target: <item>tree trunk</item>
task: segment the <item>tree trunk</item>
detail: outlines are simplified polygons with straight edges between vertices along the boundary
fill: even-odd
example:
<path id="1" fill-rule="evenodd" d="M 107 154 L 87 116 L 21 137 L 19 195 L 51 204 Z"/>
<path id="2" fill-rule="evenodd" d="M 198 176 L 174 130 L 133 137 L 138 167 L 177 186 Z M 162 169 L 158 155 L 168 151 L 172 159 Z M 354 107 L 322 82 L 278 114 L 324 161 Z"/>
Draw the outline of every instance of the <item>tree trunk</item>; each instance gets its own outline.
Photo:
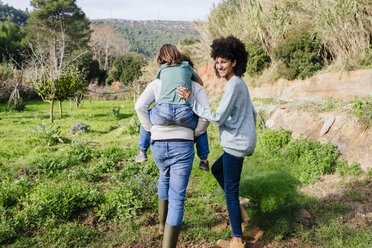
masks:
<path id="1" fill-rule="evenodd" d="M 53 114 L 54 100 L 51 100 L 50 103 L 50 122 L 53 123 Z"/>
<path id="2" fill-rule="evenodd" d="M 72 115 L 72 100 L 70 98 L 70 115 Z"/>
<path id="3" fill-rule="evenodd" d="M 62 118 L 62 101 L 59 101 L 59 110 L 60 118 Z"/>

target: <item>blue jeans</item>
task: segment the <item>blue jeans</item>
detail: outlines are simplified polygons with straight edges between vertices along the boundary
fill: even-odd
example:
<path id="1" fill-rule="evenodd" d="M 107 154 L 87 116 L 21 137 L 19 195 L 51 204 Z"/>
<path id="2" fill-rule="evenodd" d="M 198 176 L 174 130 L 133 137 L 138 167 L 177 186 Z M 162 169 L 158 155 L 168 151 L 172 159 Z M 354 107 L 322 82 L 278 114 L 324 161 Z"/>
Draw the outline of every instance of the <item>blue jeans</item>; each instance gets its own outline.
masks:
<path id="1" fill-rule="evenodd" d="M 224 191 L 226 200 L 227 207 L 229 215 L 232 231 L 234 237 L 242 237 L 241 218 L 240 206 L 239 199 L 239 187 L 240 179 L 244 157 L 237 157 L 225 152 L 217 159 L 210 170 Z"/>
<path id="2" fill-rule="evenodd" d="M 154 125 L 178 125 L 193 129 L 195 129 L 197 125 L 198 121 L 198 116 L 194 113 L 189 105 L 183 104 L 179 105 L 175 104 L 168 104 L 160 104 L 156 105 L 150 112 L 150 122 Z"/>
<path id="3" fill-rule="evenodd" d="M 210 151 L 209 150 L 208 138 L 207 131 L 200 136 L 196 139 L 196 145 L 197 153 L 198 157 L 202 160 L 207 159 Z M 144 153 L 146 153 L 149 147 L 150 147 L 151 137 L 150 133 L 145 130 L 141 124 L 140 131 L 138 145 L 140 151 Z"/>
<path id="4" fill-rule="evenodd" d="M 184 211 L 184 203 L 189 177 L 191 173 L 194 156 L 195 155 L 192 141 L 178 142 L 168 142 L 156 141 L 151 145 L 151 149 L 154 160 L 159 170 L 158 191 L 158 197 L 164 200 L 168 200 L 168 212 L 166 222 L 166 224 L 173 226 L 179 226 L 182 222 Z"/>

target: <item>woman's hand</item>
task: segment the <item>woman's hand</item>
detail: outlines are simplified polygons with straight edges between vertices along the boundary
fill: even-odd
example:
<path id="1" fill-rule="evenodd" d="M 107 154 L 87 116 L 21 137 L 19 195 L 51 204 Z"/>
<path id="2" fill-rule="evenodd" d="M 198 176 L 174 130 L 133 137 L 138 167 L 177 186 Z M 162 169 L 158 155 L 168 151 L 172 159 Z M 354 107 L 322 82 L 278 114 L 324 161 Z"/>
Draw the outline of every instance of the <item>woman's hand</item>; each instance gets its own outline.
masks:
<path id="1" fill-rule="evenodd" d="M 177 90 L 176 90 L 179 97 L 185 100 L 188 100 L 191 95 L 191 91 L 187 88 L 183 87 L 177 87 Z"/>

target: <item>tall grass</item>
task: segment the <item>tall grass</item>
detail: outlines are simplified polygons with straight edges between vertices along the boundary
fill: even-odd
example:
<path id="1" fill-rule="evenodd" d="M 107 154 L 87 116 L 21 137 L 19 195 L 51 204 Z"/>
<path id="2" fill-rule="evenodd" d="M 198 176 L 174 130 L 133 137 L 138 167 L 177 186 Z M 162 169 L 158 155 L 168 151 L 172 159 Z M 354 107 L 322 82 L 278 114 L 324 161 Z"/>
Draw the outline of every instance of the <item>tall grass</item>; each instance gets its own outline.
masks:
<path id="1" fill-rule="evenodd" d="M 300 27 L 311 25 L 311 33 L 319 37 L 330 52 L 335 63 L 342 66 L 347 69 L 364 67 L 372 64 L 371 39 L 372 35 L 371 2 L 363 0 L 306 0 L 302 1 L 294 0 L 278 0 L 274 1 L 264 0 L 224 0 L 211 11 L 208 22 L 209 31 L 212 38 L 216 38 L 221 36 L 233 35 L 241 39 L 246 43 L 253 41 L 258 41 L 270 57 L 272 61 L 275 61 L 274 52 L 275 48 L 286 39 L 286 35 L 291 31 L 296 30 Z"/>

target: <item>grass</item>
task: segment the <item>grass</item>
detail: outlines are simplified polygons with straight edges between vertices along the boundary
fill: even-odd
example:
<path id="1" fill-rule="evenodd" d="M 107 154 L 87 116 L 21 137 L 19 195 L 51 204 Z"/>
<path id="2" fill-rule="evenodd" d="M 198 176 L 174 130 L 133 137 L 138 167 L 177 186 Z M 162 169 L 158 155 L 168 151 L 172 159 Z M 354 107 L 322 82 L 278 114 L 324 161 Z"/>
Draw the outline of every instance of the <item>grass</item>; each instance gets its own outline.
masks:
<path id="1" fill-rule="evenodd" d="M 27 102 L 25 112 L 4 112 L 5 104 L 0 105 L 0 244 L 6 247 L 113 247 L 117 246 L 130 247 L 136 245 L 143 247 L 160 247 L 161 238 L 157 234 L 157 198 L 156 194 L 157 170 L 150 153 L 149 161 L 140 165 L 133 162 L 137 151 L 138 125 L 133 103 L 113 101 L 85 101 L 82 107 L 73 110 L 73 114 L 66 114 L 62 119 L 56 116 L 54 129 L 48 121 L 48 104 L 37 101 Z M 356 164 L 350 166 L 344 161 L 336 162 L 335 148 L 304 139 L 291 140 L 286 130 L 263 130 L 258 127 L 258 145 L 254 155 L 245 159 L 242 175 L 240 196 L 250 199 L 249 212 L 253 222 L 265 230 L 264 239 L 259 243 L 259 247 L 269 244 L 280 246 L 289 246 L 296 241 L 298 246 L 333 247 L 371 247 L 371 228 L 364 223 L 355 205 L 368 204 L 371 198 L 368 189 L 372 183 L 371 175 L 361 171 Z M 212 233 L 211 228 L 227 221 L 227 212 L 223 192 L 211 174 L 197 169 L 199 160 L 195 159 L 185 204 L 185 213 L 180 243 L 187 247 L 212 246 L 219 239 L 230 239 L 231 233 L 229 228 Z M 333 173 L 335 177 L 350 178 L 339 185 L 327 185 L 343 189 L 337 199 L 329 198 L 323 199 L 299 190 L 322 182 L 317 180 L 323 175 Z M 208 130 L 210 146 L 209 161 L 213 163 L 223 152 L 219 144 L 218 128 L 211 124 Z M 296 212 L 304 207 L 313 215 L 310 226 L 296 221 Z M 87 133 L 72 136 L 68 131 L 77 120 L 90 126 Z M 350 225 L 357 217 L 361 225 Z M 35 128 L 43 123 L 44 127 L 35 132 Z M 68 113 L 69 106 L 65 105 L 64 113 Z M 261 101 L 263 105 L 274 101 Z M 50 142 L 50 137 L 57 138 Z"/>

